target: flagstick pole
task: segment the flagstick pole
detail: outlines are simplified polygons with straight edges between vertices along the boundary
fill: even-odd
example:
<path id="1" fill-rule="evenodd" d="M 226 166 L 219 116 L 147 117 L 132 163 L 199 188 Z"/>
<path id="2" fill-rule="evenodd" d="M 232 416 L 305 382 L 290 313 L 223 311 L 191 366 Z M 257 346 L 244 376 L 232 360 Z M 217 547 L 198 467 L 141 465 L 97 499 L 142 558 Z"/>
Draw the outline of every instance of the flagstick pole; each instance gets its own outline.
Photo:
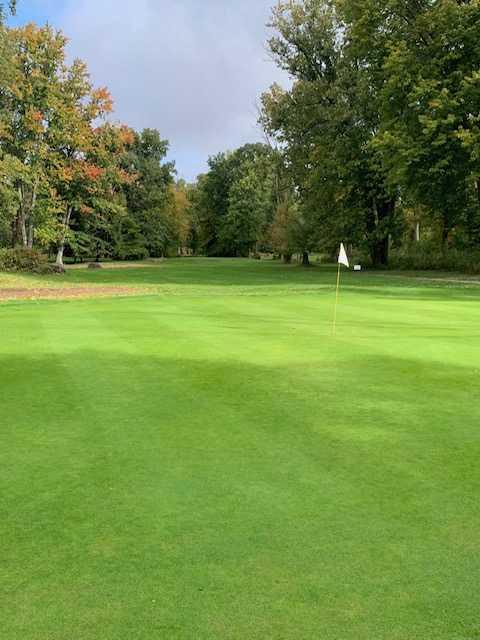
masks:
<path id="1" fill-rule="evenodd" d="M 337 318 L 337 312 L 339 297 L 340 280 L 341 270 L 341 265 L 339 262 L 338 264 L 337 280 L 336 289 L 336 297 L 334 314 L 333 333 L 334 338 L 336 336 Z"/>

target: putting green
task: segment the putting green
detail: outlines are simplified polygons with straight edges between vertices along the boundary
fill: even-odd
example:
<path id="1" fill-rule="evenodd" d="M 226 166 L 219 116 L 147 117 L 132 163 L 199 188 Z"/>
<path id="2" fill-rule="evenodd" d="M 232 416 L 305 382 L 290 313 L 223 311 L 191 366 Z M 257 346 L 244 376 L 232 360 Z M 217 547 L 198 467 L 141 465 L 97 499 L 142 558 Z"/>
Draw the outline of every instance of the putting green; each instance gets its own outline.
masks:
<path id="1" fill-rule="evenodd" d="M 0 636 L 8 640 L 268 640 L 469 640 L 480 637 L 480 504 L 480 285 L 473 283 L 434 281 L 388 275 L 344 274 L 337 338 L 331 336 L 335 271 L 328 268 L 310 269 L 244 261 L 177 260 L 147 268 L 72 272 L 67 277 L 72 284 L 148 286 L 150 293 L 126 298 L 3 303 L 0 307 L 0 423 Z"/>

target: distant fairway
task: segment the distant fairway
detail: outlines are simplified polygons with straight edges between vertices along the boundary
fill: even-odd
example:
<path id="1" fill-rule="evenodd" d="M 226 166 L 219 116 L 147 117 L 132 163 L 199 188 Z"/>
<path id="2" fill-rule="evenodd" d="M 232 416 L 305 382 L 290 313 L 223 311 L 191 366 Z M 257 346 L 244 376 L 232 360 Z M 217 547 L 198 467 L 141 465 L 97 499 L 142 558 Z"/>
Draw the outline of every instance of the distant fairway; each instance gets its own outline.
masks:
<path id="1" fill-rule="evenodd" d="M 331 335 L 335 273 L 334 268 L 303 268 L 267 262 L 192 259 L 174 260 L 146 268 L 69 271 L 62 286 L 139 288 L 139 295 L 119 298 L 4 302 L 0 304 L 0 482 L 0 637 L 10 640 L 472 640 L 480 638 L 480 287 L 476 282 L 430 280 L 386 274 L 345 274 L 335 340 Z M 0 287 L 58 287 L 60 281 L 0 275 Z"/>

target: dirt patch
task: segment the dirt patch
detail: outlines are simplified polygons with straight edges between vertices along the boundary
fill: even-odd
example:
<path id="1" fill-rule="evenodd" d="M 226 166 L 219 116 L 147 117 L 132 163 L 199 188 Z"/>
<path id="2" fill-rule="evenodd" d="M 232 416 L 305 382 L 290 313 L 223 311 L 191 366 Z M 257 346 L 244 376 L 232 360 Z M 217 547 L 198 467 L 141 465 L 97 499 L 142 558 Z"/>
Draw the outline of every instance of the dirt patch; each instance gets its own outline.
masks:
<path id="1" fill-rule="evenodd" d="M 113 287 L 87 287 L 65 288 L 39 288 L 23 289 L 17 288 L 5 289 L 7 288 L 0 289 L 0 300 L 35 299 L 61 299 L 90 298 L 116 296 L 121 296 L 138 295 L 146 292 L 142 289 L 127 287 Z"/>

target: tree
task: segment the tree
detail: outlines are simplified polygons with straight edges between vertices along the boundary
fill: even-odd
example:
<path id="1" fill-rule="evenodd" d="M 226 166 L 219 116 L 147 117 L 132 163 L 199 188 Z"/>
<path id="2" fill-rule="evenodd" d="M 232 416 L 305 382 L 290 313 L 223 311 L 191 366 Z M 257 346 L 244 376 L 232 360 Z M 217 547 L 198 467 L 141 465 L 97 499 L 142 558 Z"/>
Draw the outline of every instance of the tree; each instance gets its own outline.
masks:
<path id="1" fill-rule="evenodd" d="M 112 110 L 112 100 L 107 88 L 93 88 L 85 64 L 78 60 L 67 65 L 65 53 L 66 37 L 50 27 L 39 28 L 32 24 L 19 29 L 6 29 L 0 21 L 0 242 L 30 247 L 34 244 L 57 251 L 57 269 L 62 270 L 65 250 L 81 260 L 92 253 L 98 258 L 108 256 L 123 258 L 162 255 L 188 242 L 190 231 L 188 220 L 189 205 L 184 184 L 173 185 L 174 165 L 164 161 L 169 146 L 154 129 L 137 134 L 127 127 L 106 123 L 106 117 Z"/>
<path id="2" fill-rule="evenodd" d="M 350 46 L 343 21 L 335 2 L 326 0 L 280 2 L 273 14 L 272 25 L 279 34 L 270 40 L 270 48 L 279 66 L 288 71 L 295 81 L 288 92 L 275 85 L 263 97 L 262 122 L 267 132 L 284 146 L 287 160 L 299 192 L 303 232 L 312 234 L 304 239 L 305 246 L 335 245 L 340 239 L 365 244 L 375 265 L 385 265 L 388 259 L 389 237 L 394 225 L 397 191 L 395 185 L 389 185 L 377 152 L 371 145 L 379 126 L 376 97 L 367 74 L 361 73 L 358 57 Z"/>
<path id="3" fill-rule="evenodd" d="M 90 246 L 97 261 L 110 256 L 121 259 L 146 257 L 145 241 L 137 224 L 128 214 L 124 189 L 135 182 L 137 174 L 127 172 L 124 168 L 125 160 L 135 138 L 134 132 L 127 127 L 106 123 L 94 129 L 89 149 L 84 156 L 86 164 L 84 174 L 79 176 L 78 193 L 81 203 L 72 212 L 74 218 L 73 222 L 82 234 L 86 232 L 90 238 Z M 64 244 L 71 244 L 72 240 L 72 231 L 69 227 Z M 75 231 L 73 241 L 75 242 Z"/>
<path id="4" fill-rule="evenodd" d="M 14 14 L 16 9 L 17 1 L 18 0 L 9 0 L 9 2 L 8 3 L 2 2 L 0 2 L 0 24 L 2 24 L 5 18 L 5 17 L 7 10 L 12 14 Z"/>
<path id="5" fill-rule="evenodd" d="M 258 187 L 258 181 L 254 164 L 249 163 L 242 167 L 242 173 L 235 181 L 230 190 L 228 208 L 224 218 L 220 234 L 220 240 L 230 254 L 242 256 L 248 256 L 250 251 L 254 248 L 260 235 L 262 226 L 262 211 L 263 205 L 261 192 Z"/>
<path id="6" fill-rule="evenodd" d="M 77 60 L 70 66 L 65 63 L 66 38 L 49 27 L 39 28 L 31 24 L 23 28 L 9 30 L 8 39 L 12 56 L 12 70 L 4 82 L 0 96 L 3 127 L 0 135 L 3 165 L 9 168 L 8 183 L 16 187 L 18 208 L 13 223 L 12 240 L 32 248 L 36 236 L 45 245 L 52 243 L 57 244 L 57 265 L 62 268 L 64 251 L 73 215 L 91 206 L 93 199 L 98 198 L 112 174 L 108 170 L 108 162 L 113 156 L 111 148 L 103 156 L 102 165 L 92 158 L 97 155 L 101 129 L 97 127 L 98 120 L 112 110 L 111 97 L 106 89 L 93 90 L 85 64 Z"/>
<path id="7" fill-rule="evenodd" d="M 22 168 L 16 159 L 7 155 L 0 156 L 0 246 L 3 246 L 12 244 L 12 228 L 14 225 L 15 216 L 18 209 L 18 196 L 16 191 L 14 178 Z"/>
<path id="8" fill-rule="evenodd" d="M 190 233 L 188 240 L 188 245 L 193 254 L 196 255 L 205 251 L 205 245 L 204 240 L 205 234 L 205 230 L 202 219 L 203 212 L 205 211 L 205 183 L 207 179 L 207 174 L 200 174 L 194 183 L 188 185 L 187 190 L 187 194 L 189 202 Z"/>
<path id="9" fill-rule="evenodd" d="M 227 212 L 229 204 L 229 194 L 234 178 L 234 167 L 230 153 L 221 153 L 208 159 L 209 171 L 198 179 L 198 189 L 195 201 L 197 217 L 199 222 L 200 236 L 200 243 L 205 254 L 209 256 L 221 255 L 227 253 L 220 238 L 223 219 Z"/>
<path id="10" fill-rule="evenodd" d="M 126 169 L 136 174 L 136 180 L 125 188 L 127 209 L 137 224 L 146 242 L 146 248 L 149 254 L 154 257 L 164 256 L 171 249 L 176 247 L 178 243 L 178 231 L 173 210 L 174 206 L 174 195 L 172 189 L 174 181 L 174 164 L 165 161 L 168 150 L 168 142 L 162 138 L 157 130 L 151 129 L 146 129 L 140 133 L 135 134 L 131 148 L 126 161 Z"/>
<path id="11" fill-rule="evenodd" d="M 379 131 L 372 146 L 380 155 L 383 166 L 387 169 L 390 183 L 400 184 L 406 197 L 428 210 L 432 218 L 439 222 L 444 245 L 452 231 L 460 226 L 475 227 L 480 202 L 478 153 L 479 147 L 478 113 L 480 102 L 480 77 L 477 70 L 480 62 L 480 47 L 478 36 L 480 25 L 480 7 L 478 2 L 449 0 L 432 2 L 428 0 L 362 0 L 358 2 L 343 0 L 342 9 L 350 36 L 360 60 L 376 90 L 380 115 Z"/>
<path id="12" fill-rule="evenodd" d="M 15 241 L 29 247 L 33 246 L 35 226 L 38 222 L 38 213 L 40 209 L 40 198 L 48 194 L 49 132 L 60 93 L 58 73 L 63 64 L 65 40 L 61 34 L 53 31 L 49 26 L 41 29 L 29 24 L 26 28 L 8 30 L 8 41 L 13 58 L 11 70 L 3 85 L 3 90 L 0 95 L 3 126 L 1 134 L 3 153 L 16 159 L 15 173 L 12 177 L 18 196 L 18 208 L 13 233 Z"/>
<path id="13" fill-rule="evenodd" d="M 114 186 L 118 179 L 120 168 L 116 166 L 115 157 L 119 152 L 117 147 L 123 144 L 122 135 L 123 131 L 109 125 L 97 128 L 96 123 L 112 110 L 112 101 L 109 93 L 105 88 L 93 89 L 90 83 L 86 67 L 82 62 L 77 60 L 71 67 L 64 66 L 59 71 L 60 93 L 51 122 L 49 143 L 52 151 L 50 162 L 50 181 L 54 186 L 55 198 L 58 212 L 55 242 L 57 247 L 57 264 L 60 270 L 63 266 L 63 257 L 68 238 L 72 216 L 91 213 L 103 205 L 113 211 L 111 197 Z"/>
<path id="14" fill-rule="evenodd" d="M 222 153 L 209 159 L 209 172 L 199 178 L 195 198 L 195 216 L 199 222 L 201 242 L 206 255 L 218 255 L 229 256 L 246 255 L 258 243 L 264 240 L 269 226 L 273 220 L 275 209 L 275 191 L 274 187 L 275 163 L 272 152 L 266 144 L 246 144 L 233 152 Z"/>
<path id="15" fill-rule="evenodd" d="M 5 3 L 0 2 L 0 78 L 2 87 L 6 80 L 9 79 L 13 66 L 13 53 L 9 45 L 7 28 L 5 28 L 4 21 L 6 13 Z M 8 8 L 11 13 L 15 13 L 15 2 L 8 3 Z"/>
<path id="16" fill-rule="evenodd" d="M 177 238 L 178 248 L 179 253 L 183 253 L 187 249 L 191 239 L 192 230 L 191 207 L 191 203 L 189 197 L 187 185 L 184 180 L 180 180 L 171 186 L 172 196 L 172 215 L 174 222 L 175 234 Z"/>

